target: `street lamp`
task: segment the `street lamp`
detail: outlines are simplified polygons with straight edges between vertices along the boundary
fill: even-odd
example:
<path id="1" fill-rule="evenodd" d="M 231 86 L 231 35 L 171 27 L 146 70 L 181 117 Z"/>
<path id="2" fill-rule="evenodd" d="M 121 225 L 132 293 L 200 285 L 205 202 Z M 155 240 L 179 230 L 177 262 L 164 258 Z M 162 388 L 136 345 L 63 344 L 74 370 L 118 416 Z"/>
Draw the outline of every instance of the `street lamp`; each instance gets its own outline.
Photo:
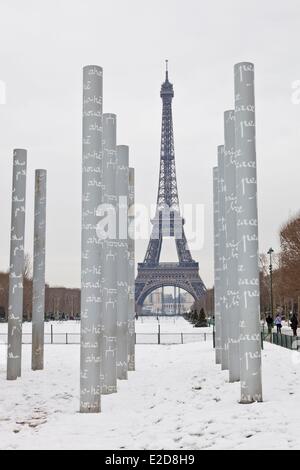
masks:
<path id="1" fill-rule="evenodd" d="M 269 255 L 270 259 L 269 269 L 270 279 L 270 305 L 271 315 L 273 318 L 273 272 L 272 259 L 272 255 L 274 252 L 274 251 L 271 247 L 267 253 Z"/>

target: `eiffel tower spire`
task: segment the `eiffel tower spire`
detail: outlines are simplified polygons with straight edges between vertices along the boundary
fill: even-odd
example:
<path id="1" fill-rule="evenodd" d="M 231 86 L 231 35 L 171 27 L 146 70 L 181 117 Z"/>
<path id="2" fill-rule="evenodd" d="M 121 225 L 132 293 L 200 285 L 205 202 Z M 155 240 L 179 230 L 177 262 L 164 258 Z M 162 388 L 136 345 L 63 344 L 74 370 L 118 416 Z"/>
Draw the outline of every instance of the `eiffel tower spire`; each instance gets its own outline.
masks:
<path id="1" fill-rule="evenodd" d="M 166 61 L 166 75 L 165 80 L 161 87 L 160 95 L 162 99 L 162 116 L 161 139 L 160 164 L 159 182 L 158 191 L 156 213 L 155 217 L 152 221 L 153 227 L 151 237 L 145 257 L 144 262 L 148 264 L 155 264 L 159 263 L 163 236 L 175 236 L 176 246 L 179 262 L 192 262 L 193 260 L 188 247 L 183 227 L 184 222 L 180 214 L 179 199 L 177 185 L 175 160 L 174 141 L 172 111 L 172 100 L 174 96 L 173 85 L 170 83 L 168 75 L 168 61 Z"/>
<path id="2" fill-rule="evenodd" d="M 151 236 L 143 263 L 138 264 L 138 275 L 136 281 L 136 299 L 137 309 L 141 308 L 144 299 L 150 292 L 163 285 L 174 285 L 187 291 L 196 299 L 200 298 L 206 290 L 198 272 L 198 263 L 193 260 L 187 242 L 184 230 L 184 221 L 180 213 L 179 201 L 176 176 L 172 108 L 172 102 L 174 95 L 173 85 L 169 80 L 168 60 L 166 60 L 165 80 L 161 87 L 160 96 L 162 100 L 162 116 L 160 162 L 159 180 L 156 211 L 155 216 L 151 221 L 153 226 Z M 175 237 L 178 259 L 179 263 L 159 263 L 163 237 Z"/>
<path id="3" fill-rule="evenodd" d="M 160 159 L 160 169 L 159 184 L 157 202 L 157 209 L 162 210 L 166 205 L 170 208 L 179 212 L 179 202 L 176 177 L 174 142 L 172 111 L 172 100 L 174 96 L 173 85 L 169 82 L 168 75 L 168 61 L 166 61 L 166 76 L 165 81 L 162 85 L 160 94 L 163 103 L 162 110 L 161 144 Z"/>

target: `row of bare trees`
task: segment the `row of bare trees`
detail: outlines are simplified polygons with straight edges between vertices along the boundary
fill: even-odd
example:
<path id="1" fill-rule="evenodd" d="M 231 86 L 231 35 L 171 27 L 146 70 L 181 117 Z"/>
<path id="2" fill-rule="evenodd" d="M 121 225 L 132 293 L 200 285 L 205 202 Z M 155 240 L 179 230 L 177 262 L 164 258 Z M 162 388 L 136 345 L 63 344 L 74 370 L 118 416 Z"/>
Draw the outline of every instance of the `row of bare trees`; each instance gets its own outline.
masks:
<path id="1" fill-rule="evenodd" d="M 291 312 L 300 313 L 300 214 L 289 219 L 280 229 L 280 252 L 272 256 L 273 272 L 273 299 L 274 310 L 281 311 L 286 317 L 290 316 Z M 263 312 L 270 311 L 270 283 L 269 260 L 266 254 L 260 257 L 261 265 L 261 308 Z"/>
<path id="2" fill-rule="evenodd" d="M 49 319 L 56 319 L 79 318 L 80 314 L 80 289 L 73 289 L 62 287 L 50 287 L 46 284 L 45 295 L 45 317 Z M 25 255 L 25 264 L 23 282 L 24 282 L 23 295 L 23 314 L 24 320 L 31 320 L 32 314 L 32 267 L 31 260 L 29 255 Z M 9 284 L 9 276 L 8 272 L 0 272 L 0 319 L 7 321 Z"/>
<path id="3" fill-rule="evenodd" d="M 300 313 L 300 215 L 288 220 L 280 229 L 280 251 L 272 256 L 273 272 L 273 301 L 274 311 L 279 310 L 287 317 L 293 312 Z M 80 290 L 61 287 L 50 287 L 46 285 L 45 313 L 47 318 L 78 318 L 80 313 Z M 263 253 L 260 257 L 260 276 L 261 310 L 263 318 L 270 310 L 270 285 L 269 256 Z M 25 258 L 24 281 L 24 318 L 30 321 L 32 310 L 32 271 L 30 258 L 27 254 Z M 6 318 L 8 309 L 8 291 L 9 277 L 7 272 L 0 272 L 0 318 Z M 205 311 L 207 316 L 213 316 L 214 308 L 214 289 L 209 289 L 204 297 L 193 304 L 191 310 L 196 310 L 199 314 L 201 309 Z"/>
<path id="4" fill-rule="evenodd" d="M 272 257 L 273 277 L 272 275 L 273 295 L 273 313 L 279 312 L 283 314 L 286 318 L 290 318 L 292 312 L 297 313 L 300 321 L 300 214 L 290 219 L 281 227 L 279 234 L 280 240 L 280 249 L 278 253 L 273 253 Z M 270 260 L 268 254 L 260 254 L 260 277 L 261 313 L 263 318 L 271 311 L 270 278 Z M 209 289 L 204 297 L 193 304 L 190 310 L 199 312 L 203 307 L 208 316 L 214 316 L 214 289 Z"/>

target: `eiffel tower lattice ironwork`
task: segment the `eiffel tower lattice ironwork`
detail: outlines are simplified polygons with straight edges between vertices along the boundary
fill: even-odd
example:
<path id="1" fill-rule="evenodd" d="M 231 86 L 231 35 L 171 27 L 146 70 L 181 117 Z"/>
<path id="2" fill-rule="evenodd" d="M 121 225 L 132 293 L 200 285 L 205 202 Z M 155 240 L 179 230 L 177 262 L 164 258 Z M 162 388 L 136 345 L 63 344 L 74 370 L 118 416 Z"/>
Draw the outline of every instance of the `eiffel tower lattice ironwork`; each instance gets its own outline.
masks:
<path id="1" fill-rule="evenodd" d="M 168 61 L 166 61 L 166 74 L 165 81 L 162 85 L 160 95 L 162 99 L 162 122 L 159 184 L 155 217 L 151 221 L 153 226 L 151 235 L 144 261 L 138 264 L 138 273 L 135 283 L 135 292 L 136 312 L 140 311 L 147 296 L 156 289 L 165 286 L 175 286 L 189 292 L 196 301 L 205 294 L 206 289 L 199 275 L 199 265 L 192 257 L 187 242 L 184 230 L 184 221 L 180 214 L 179 200 L 177 186 L 175 160 L 172 113 L 172 100 L 174 96 L 173 85 L 169 82 L 168 71 Z M 159 262 L 163 238 L 164 236 L 175 237 L 178 258 L 178 262 L 166 263 Z"/>

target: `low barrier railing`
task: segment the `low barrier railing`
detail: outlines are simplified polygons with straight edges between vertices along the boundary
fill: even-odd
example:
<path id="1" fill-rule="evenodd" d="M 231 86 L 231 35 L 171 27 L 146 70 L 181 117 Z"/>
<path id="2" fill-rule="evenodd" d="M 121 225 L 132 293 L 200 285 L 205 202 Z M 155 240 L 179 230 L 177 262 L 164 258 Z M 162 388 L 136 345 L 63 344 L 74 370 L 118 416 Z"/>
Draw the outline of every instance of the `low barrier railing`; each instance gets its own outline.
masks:
<path id="1" fill-rule="evenodd" d="M 159 332 L 135 333 L 136 340 L 136 344 L 182 344 L 212 340 L 213 332 Z M 69 333 L 61 332 L 57 333 L 52 330 L 44 334 L 44 340 L 45 344 L 53 344 L 60 345 L 58 344 L 73 345 L 80 344 L 80 333 Z M 22 344 L 31 344 L 32 334 L 23 332 L 22 337 Z M 7 344 L 7 333 L 0 333 L 0 344 Z"/>
<path id="2" fill-rule="evenodd" d="M 300 350 L 300 337 L 297 336 L 287 335 L 283 333 L 274 333 L 273 331 L 272 336 L 272 343 L 282 347 L 293 350 L 298 351 Z"/>

